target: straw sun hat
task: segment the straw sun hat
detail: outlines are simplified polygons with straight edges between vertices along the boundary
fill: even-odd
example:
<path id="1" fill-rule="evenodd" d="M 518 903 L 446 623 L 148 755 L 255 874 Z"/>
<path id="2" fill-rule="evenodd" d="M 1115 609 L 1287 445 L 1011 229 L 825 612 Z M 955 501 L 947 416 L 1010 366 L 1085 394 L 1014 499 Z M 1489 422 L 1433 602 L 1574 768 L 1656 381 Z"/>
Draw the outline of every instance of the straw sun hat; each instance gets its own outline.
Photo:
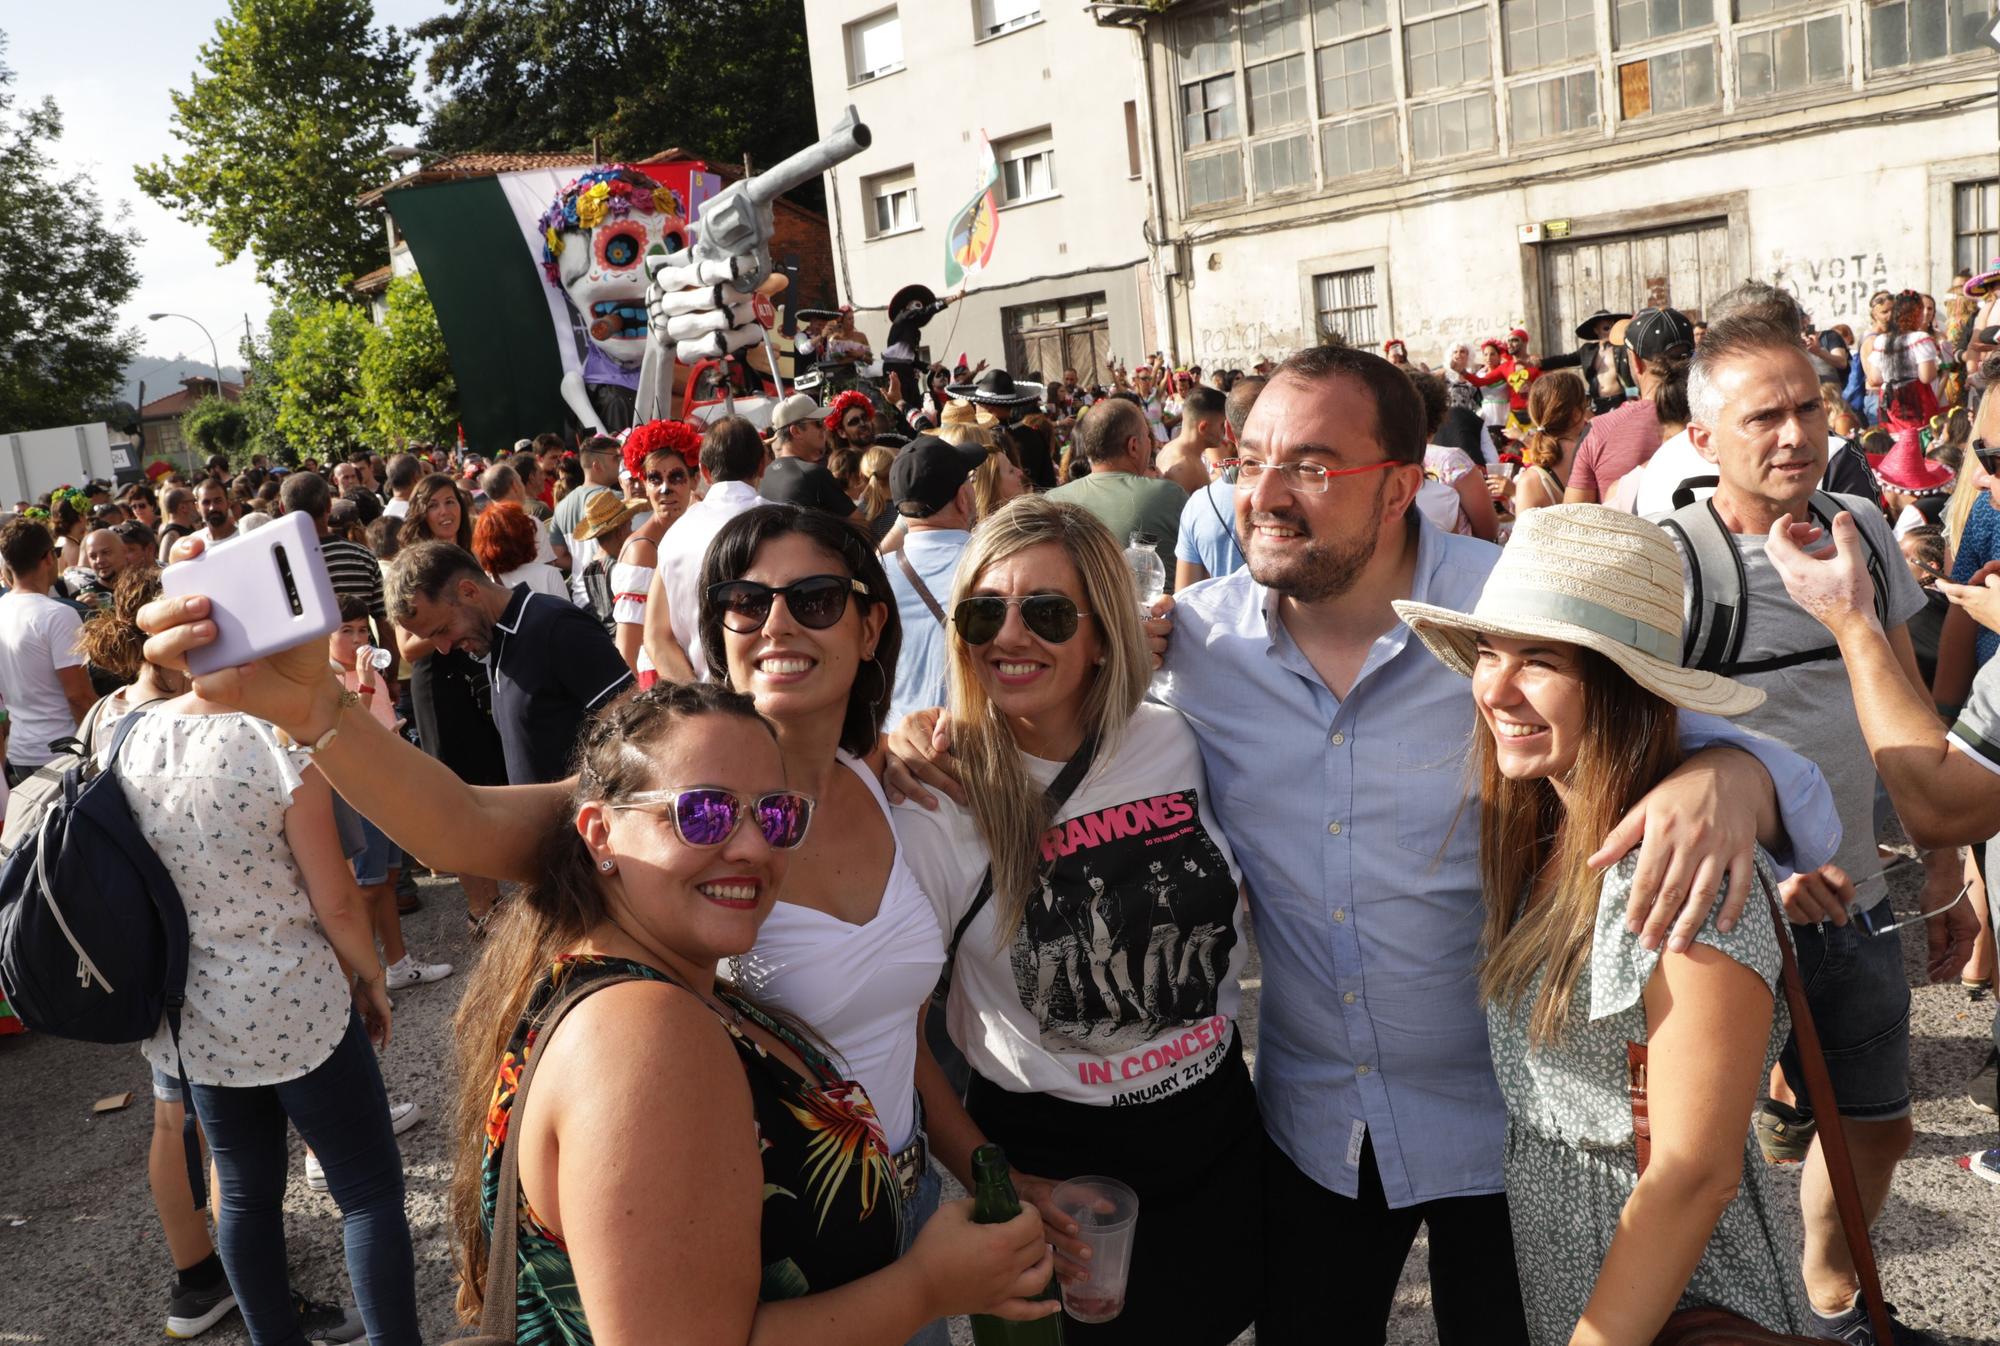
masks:
<path id="1" fill-rule="evenodd" d="M 1764 702 L 1764 691 L 1721 676 L 1679 666 L 1683 640 L 1683 577 L 1678 555 L 1662 528 L 1625 513 L 1594 504 L 1537 508 L 1523 514 L 1471 614 L 1411 601 L 1394 602 L 1396 613 L 1446 666 L 1469 678 L 1474 670 L 1479 635 L 1519 639 L 1546 639 L 1587 648 L 1613 661 L 1639 685 L 1680 708 L 1726 716 L 1746 713 Z"/>

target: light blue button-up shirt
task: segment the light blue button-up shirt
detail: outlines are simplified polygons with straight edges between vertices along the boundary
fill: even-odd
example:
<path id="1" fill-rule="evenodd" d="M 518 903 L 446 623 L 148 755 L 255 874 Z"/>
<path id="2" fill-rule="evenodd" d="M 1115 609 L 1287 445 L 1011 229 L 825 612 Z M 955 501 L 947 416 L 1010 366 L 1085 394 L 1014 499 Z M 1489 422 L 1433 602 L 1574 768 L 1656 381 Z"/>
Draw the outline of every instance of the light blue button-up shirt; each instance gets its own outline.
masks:
<path id="1" fill-rule="evenodd" d="M 1501 1191 L 1504 1107 L 1494 1079 L 1476 977 L 1482 920 L 1476 789 L 1465 767 L 1476 716 L 1468 681 L 1445 667 L 1400 622 L 1377 639 L 1346 699 L 1336 699 L 1293 641 L 1278 615 L 1278 598 L 1244 571 L 1194 586 L 1178 597 L 1170 651 L 1153 693 L 1184 714 L 1198 735 L 1215 812 L 1247 880 L 1264 975 L 1256 1067 L 1260 1103 L 1270 1136 L 1315 1183 L 1348 1197 L 1356 1195 L 1361 1137 L 1369 1136 L 1390 1206 Z M 1681 713 L 1681 739 L 1688 750 L 1720 741 L 1751 750 L 1771 772 L 1790 839 L 1791 867 L 1815 867 L 1833 856 L 1841 834 L 1830 791 L 1811 762 L 1712 717 Z M 1463 611 L 1472 609 L 1500 552 L 1491 544 L 1421 526 L 1411 598 Z"/>
<path id="2" fill-rule="evenodd" d="M 946 704 L 946 630 L 912 585 L 895 555 L 881 557 L 897 605 L 902 637 L 893 692 L 883 728 L 892 729 L 909 712 Z M 918 529 L 907 531 L 902 549 L 940 608 L 948 612 L 957 563 L 971 536 L 965 529 Z"/>

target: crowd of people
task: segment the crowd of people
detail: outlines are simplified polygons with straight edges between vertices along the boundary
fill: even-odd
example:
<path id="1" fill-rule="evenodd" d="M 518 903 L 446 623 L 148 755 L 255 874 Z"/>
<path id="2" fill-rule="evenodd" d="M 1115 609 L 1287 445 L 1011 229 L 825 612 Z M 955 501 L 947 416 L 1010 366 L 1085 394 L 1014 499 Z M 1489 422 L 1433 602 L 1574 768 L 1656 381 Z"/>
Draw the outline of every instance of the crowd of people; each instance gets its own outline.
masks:
<path id="1" fill-rule="evenodd" d="M 1922 927 L 1929 976 L 1990 997 L 1995 967 L 1984 845 L 2000 827 L 2000 436 L 2000 264 L 1935 306 L 1915 294 L 1877 296 L 1870 335 L 1814 327 L 1786 291 L 1751 282 L 1690 315 L 1666 306 L 1585 319 L 1574 351 L 1537 359 L 1525 331 L 1452 347 L 1439 371 L 1333 340 L 1242 371 L 1115 364 L 1095 378 L 923 364 L 903 330 L 882 384 L 776 398 L 767 421 L 645 422 L 626 434 L 244 466 L 56 494 L 0 523 L 0 677 L 9 786 L 103 748 L 120 718 L 137 715 L 116 770 L 187 908 L 192 940 L 182 1028 L 146 1043 L 156 1102 L 149 1176 L 174 1264 L 168 1334 L 193 1337 L 238 1309 L 254 1343 L 421 1339 L 397 1135 L 425 1117 L 381 1083 L 396 993 L 457 977 L 451 1220 L 460 1314 L 481 1318 L 493 1242 L 515 1247 L 513 1333 L 528 1346 L 657 1340 L 942 1344 L 953 1316 L 1048 1317 L 1089 1253 L 1055 1186 L 1082 1173 L 1119 1178 L 1141 1202 L 1124 1311 L 1105 1324 L 1064 1319 L 1071 1343 L 1384 1342 L 1396 1283 L 1422 1229 L 1440 1341 L 1651 1343 L 1678 1308 L 1719 1307 L 1769 1330 L 1878 1346 L 1936 1340 L 1899 1320 L 1879 1337 L 1835 1199 L 1848 1163 L 1872 1222 L 1912 1141 L 1909 1006 L 1899 930 Z M 244 669 L 190 678 L 185 657 L 216 634 L 203 598 L 162 597 L 160 570 L 291 512 L 311 519 L 341 613 L 337 632 Z M 341 1211 L 354 1306 L 313 1303 L 288 1283 L 282 1217 L 288 1123 Z M 402 936 L 418 868 L 457 876 L 477 965 L 428 962 Z M 990 1225 L 940 1194 L 989 1142 L 1005 1147 L 1023 1213 Z M 1808 1100 L 1779 968 L 1795 952 L 1839 1104 L 1836 1118 Z M 1918 912 L 1893 912 L 1885 882 L 1894 813 L 1925 871 Z M 214 1167 L 213 1226 L 179 1160 L 184 1110 L 199 1119 Z M 1253 931 L 1263 971 L 1254 1081 L 1238 1016 Z M 1802 1163 L 1801 1223 L 1772 1202 L 1767 1163 Z M 840 314 L 811 338 L 847 361 L 866 353 Z M 2000 1184 L 2000 1148 L 1964 1156 L 1967 1173 Z M 1969 1089 L 1993 1113 L 2000 1019 L 1995 1050 Z"/>

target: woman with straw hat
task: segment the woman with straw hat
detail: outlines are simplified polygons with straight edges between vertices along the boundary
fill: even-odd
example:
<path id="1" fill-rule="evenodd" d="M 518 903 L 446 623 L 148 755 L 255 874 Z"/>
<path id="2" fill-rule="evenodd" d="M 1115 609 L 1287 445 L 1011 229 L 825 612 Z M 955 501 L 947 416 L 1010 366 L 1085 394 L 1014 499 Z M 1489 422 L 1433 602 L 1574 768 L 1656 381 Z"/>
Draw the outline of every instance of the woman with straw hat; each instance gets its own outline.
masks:
<path id="1" fill-rule="evenodd" d="M 1588 861 L 1604 831 L 1678 763 L 1677 710 L 1739 715 L 1761 704 L 1763 692 L 1714 674 L 1681 668 L 1682 586 L 1677 553 L 1658 527 L 1602 506 L 1546 507 L 1523 516 L 1472 613 L 1399 600 L 1396 611 L 1444 664 L 1471 678 L 1479 720 L 1472 759 L 1481 794 L 1481 865 L 1486 911 L 1480 989 L 1508 1120 L 1506 1183 L 1530 1334 L 1535 1343 L 1652 1341 L 1676 1306 L 1716 1305 L 1776 1331 L 1802 1332 L 1806 1318 L 1793 1273 L 1794 1235 L 1772 1206 L 1749 1122 L 1761 1081 L 1786 1039 L 1787 1015 L 1773 994 L 1782 961 L 1774 924 L 1754 909 L 1726 933 L 1711 918 L 1683 951 L 1647 952 L 1625 922 L 1633 863 L 1598 872 Z M 1635 1137 L 1629 1046 L 1645 1046 L 1651 1154 L 1643 1164 Z M 1776 882 L 1761 852 L 1757 868 L 1766 888 Z"/>

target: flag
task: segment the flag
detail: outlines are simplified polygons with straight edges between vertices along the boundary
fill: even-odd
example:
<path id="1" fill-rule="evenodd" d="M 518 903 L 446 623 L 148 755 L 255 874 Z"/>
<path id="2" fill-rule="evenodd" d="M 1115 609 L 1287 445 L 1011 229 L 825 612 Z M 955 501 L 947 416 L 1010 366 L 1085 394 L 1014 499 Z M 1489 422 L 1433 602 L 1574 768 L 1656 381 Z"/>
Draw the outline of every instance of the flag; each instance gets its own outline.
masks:
<path id="1" fill-rule="evenodd" d="M 999 166 L 990 143 L 982 132 L 984 159 L 978 193 L 954 217 L 947 234 L 948 249 L 945 270 L 945 288 L 950 289 L 960 286 L 969 274 L 982 269 L 989 261 L 997 234 Z"/>

